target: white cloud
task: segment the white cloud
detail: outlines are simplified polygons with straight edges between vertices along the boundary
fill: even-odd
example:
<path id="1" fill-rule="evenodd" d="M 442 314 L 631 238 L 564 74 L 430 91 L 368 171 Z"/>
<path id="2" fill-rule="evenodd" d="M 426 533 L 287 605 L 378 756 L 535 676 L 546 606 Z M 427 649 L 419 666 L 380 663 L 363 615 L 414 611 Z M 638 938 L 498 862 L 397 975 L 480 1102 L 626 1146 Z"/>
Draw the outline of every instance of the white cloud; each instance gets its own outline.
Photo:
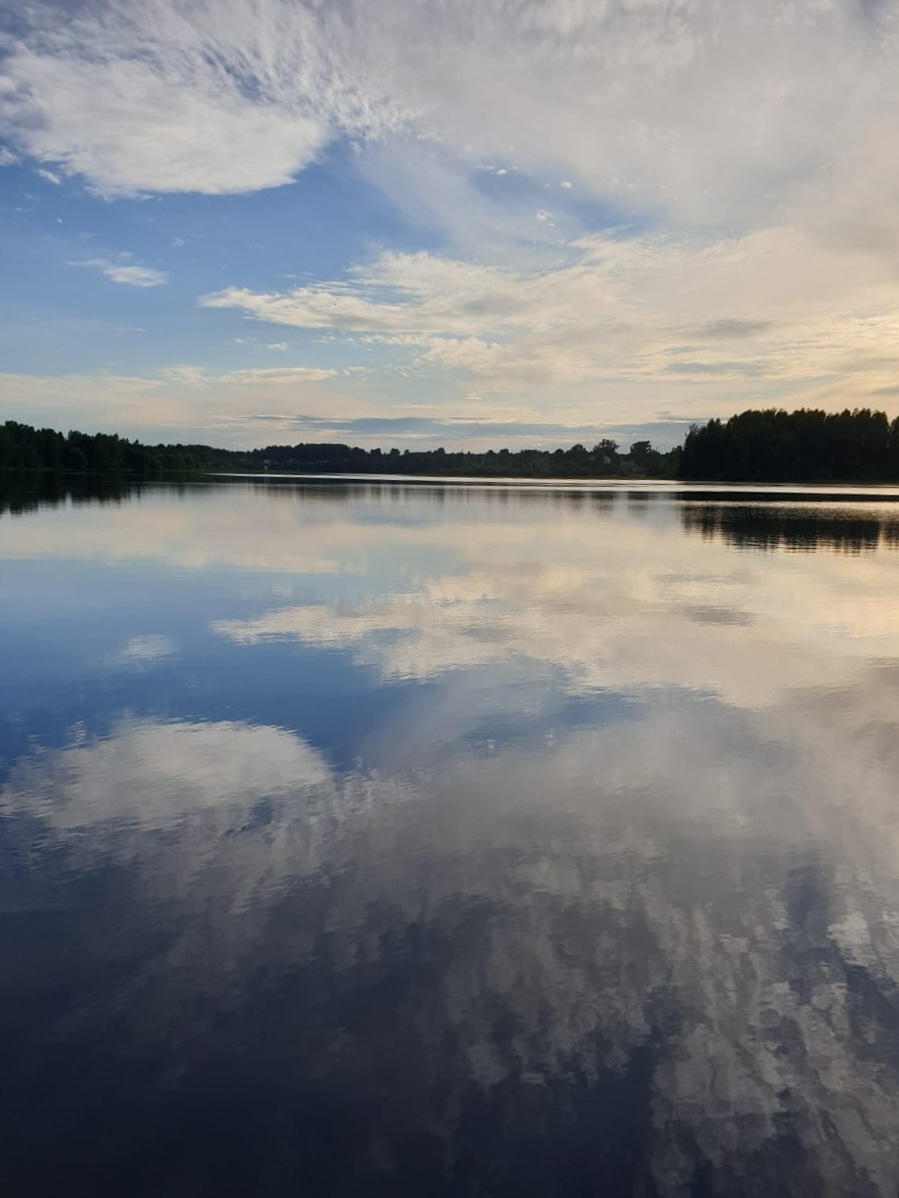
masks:
<path id="1" fill-rule="evenodd" d="M 121 260 L 117 261 L 104 258 L 96 258 L 80 261 L 71 261 L 68 265 L 93 267 L 97 268 L 109 279 L 114 282 L 140 288 L 149 288 L 162 285 L 168 282 L 168 275 L 162 271 Z"/>
<path id="2" fill-rule="evenodd" d="M 239 369 L 222 373 L 216 373 L 192 364 L 177 364 L 163 368 L 160 372 L 161 377 L 170 383 L 182 384 L 192 388 L 205 389 L 213 385 L 247 386 L 258 384 L 291 384 L 323 381 L 334 377 L 338 373 L 335 369 L 304 367 L 280 367 Z"/>
<path id="3" fill-rule="evenodd" d="M 402 0 L 310 7 L 283 0 L 196 0 L 188 6 L 172 0 L 96 0 L 70 13 L 41 3 L 28 12 L 29 30 L 7 43 L 2 108 L 9 135 L 24 151 L 113 194 L 153 191 L 241 192 L 288 182 L 336 135 L 396 141 L 414 158 L 426 144 L 440 144 L 463 170 L 513 156 L 523 173 L 552 172 L 592 193 L 697 217 L 764 219 L 766 197 L 784 198 L 794 186 L 815 176 L 838 188 L 877 169 L 895 180 L 896 167 L 879 156 L 893 127 L 899 93 L 895 6 L 801 0 L 785 14 L 778 0 L 761 0 L 750 7 L 702 0 L 616 0 L 594 5 L 561 0 L 465 0 L 451 6 Z"/>
<path id="4" fill-rule="evenodd" d="M 115 282 L 142 288 L 149 288 L 165 284 L 168 280 L 167 274 L 156 269 L 135 265 L 107 264 L 101 267 L 106 276 Z"/>
<path id="5" fill-rule="evenodd" d="M 261 435 L 270 440 L 271 426 L 254 412 L 300 412 L 308 416 L 350 416 L 375 415 L 377 410 L 347 389 L 357 378 L 333 369 L 303 366 L 221 372 L 193 363 L 172 364 L 146 376 L 116 374 L 100 371 L 59 376 L 0 373 L 0 419 L 25 419 L 38 426 L 115 432 L 147 441 L 202 441 L 207 443 L 244 446 L 258 443 Z"/>
<path id="6" fill-rule="evenodd" d="M 336 376 L 338 371 L 328 368 L 298 367 L 280 367 L 237 370 L 224 373 L 214 377 L 212 381 L 239 386 L 254 385 L 261 383 L 293 384 L 325 381 Z"/>
<path id="7" fill-rule="evenodd" d="M 259 43 L 244 56 L 224 6 L 195 5 L 190 16 L 172 4 L 151 0 L 138 11 L 128 4 L 101 4 L 61 22 L 59 8 L 50 8 L 47 26 L 11 48 L 5 68 L 9 82 L 2 100 L 8 126 L 24 152 L 83 178 L 106 195 L 134 194 L 146 191 L 246 192 L 287 182 L 314 157 L 326 138 L 326 125 L 303 100 L 304 63 L 304 17 L 296 8 L 287 45 L 295 51 L 279 72 L 276 47 L 266 40 L 278 31 L 261 19 L 256 27 Z M 290 72 L 297 72 L 298 102 L 285 101 L 280 93 Z M 270 20 L 275 23 L 285 7 L 268 4 Z M 253 17 L 245 5 L 242 14 L 251 26 Z M 230 5 L 232 20 L 240 6 Z"/>
<path id="8" fill-rule="evenodd" d="M 38 168 L 36 173 L 43 179 L 52 184 L 57 186 L 61 185 L 61 179 L 58 174 L 50 170 L 43 168 Z"/>
<path id="9" fill-rule="evenodd" d="M 899 365 L 899 304 L 890 260 L 866 246 L 824 245 L 791 226 L 715 239 L 645 233 L 627 238 L 591 234 L 570 244 L 561 264 L 547 268 L 506 268 L 423 253 L 385 253 L 342 278 L 270 293 L 232 286 L 200 299 L 207 308 L 236 309 L 269 327 L 313 330 L 330 340 L 315 347 L 316 364 L 223 370 L 191 362 L 170 364 L 149 377 L 125 379 L 100 374 L 28 381 L 22 376 L 7 375 L 3 403 L 11 417 L 67 426 L 76 410 L 79 423 L 164 439 L 194 439 L 243 446 L 275 431 L 242 420 L 254 412 L 330 416 L 339 421 L 365 416 L 471 416 L 494 423 L 555 425 L 563 442 L 566 426 L 655 424 L 670 411 L 698 419 L 764 402 L 816 404 L 827 408 L 896 405 L 895 380 Z M 239 340 L 262 347 L 273 344 L 264 334 Z M 378 445 L 386 430 L 352 439 Z M 485 447 L 498 444 L 495 430 L 478 439 Z M 100 268 L 135 266 L 102 258 Z M 511 426 L 504 444 L 522 443 Z"/>
<path id="10" fill-rule="evenodd" d="M 285 352 L 288 347 L 287 343 L 283 341 L 279 342 L 267 344 L 266 348 L 271 351 Z"/>
<path id="11" fill-rule="evenodd" d="M 233 287 L 201 298 L 206 307 L 235 308 L 268 323 L 369 337 L 411 357 L 423 370 L 438 367 L 475 376 L 494 389 L 603 382 L 611 387 L 651 380 L 668 402 L 687 385 L 732 395 L 734 406 L 767 391 L 771 395 L 819 388 L 828 377 L 841 380 L 843 403 L 861 400 L 888 384 L 899 365 L 899 308 L 891 263 L 866 247 L 824 246 L 789 225 L 714 240 L 645 234 L 628 238 L 590 235 L 570 244 L 564 264 L 536 271 L 504 269 L 431 255 L 384 253 L 373 263 L 355 268 L 347 280 L 301 286 L 286 293 L 261 293 Z"/>
<path id="12" fill-rule="evenodd" d="M 125 0 L 99 0 L 64 18 L 56 5 L 39 4 L 28 13 L 29 27 L 22 37 L 7 41 L 0 113 L 12 140 L 26 153 L 83 179 L 108 196 L 161 192 L 241 193 L 286 184 L 307 166 L 337 130 L 359 133 L 398 124 L 386 87 L 372 87 L 366 80 L 367 67 L 347 23 L 340 15 L 279 0 L 198 0 L 187 7 L 172 0 L 150 0 L 138 10 Z"/>
<path id="13" fill-rule="evenodd" d="M 5 146 L 0 146 L 0 168 L 15 165 L 20 161 L 19 157 Z"/>

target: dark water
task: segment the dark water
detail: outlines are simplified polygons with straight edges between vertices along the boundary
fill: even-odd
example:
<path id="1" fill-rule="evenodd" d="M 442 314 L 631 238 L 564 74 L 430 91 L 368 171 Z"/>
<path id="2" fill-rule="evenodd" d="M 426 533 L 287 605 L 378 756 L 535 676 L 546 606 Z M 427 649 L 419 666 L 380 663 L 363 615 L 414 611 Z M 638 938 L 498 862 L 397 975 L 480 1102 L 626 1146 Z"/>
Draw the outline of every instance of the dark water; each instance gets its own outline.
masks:
<path id="1" fill-rule="evenodd" d="M 8 500 L 0 522 L 0 1186 L 3 1196 L 522 1196 L 891 1196 L 899 1184 L 899 505 L 887 497 L 471 489 L 367 483 L 237 484 Z"/>

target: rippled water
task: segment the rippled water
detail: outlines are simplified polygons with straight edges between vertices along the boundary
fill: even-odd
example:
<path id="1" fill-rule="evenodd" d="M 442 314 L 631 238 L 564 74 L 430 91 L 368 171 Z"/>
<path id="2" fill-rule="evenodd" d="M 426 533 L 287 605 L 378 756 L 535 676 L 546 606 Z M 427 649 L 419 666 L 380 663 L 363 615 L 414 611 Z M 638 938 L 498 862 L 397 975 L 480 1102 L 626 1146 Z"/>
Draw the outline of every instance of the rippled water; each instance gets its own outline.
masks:
<path id="1" fill-rule="evenodd" d="M 0 516 L 0 1185 L 3 1195 L 167 1196 L 662 1196 L 895 1195 L 899 1181 L 899 506 L 893 496 L 685 493 L 676 491 L 240 482 L 17 505 Z"/>

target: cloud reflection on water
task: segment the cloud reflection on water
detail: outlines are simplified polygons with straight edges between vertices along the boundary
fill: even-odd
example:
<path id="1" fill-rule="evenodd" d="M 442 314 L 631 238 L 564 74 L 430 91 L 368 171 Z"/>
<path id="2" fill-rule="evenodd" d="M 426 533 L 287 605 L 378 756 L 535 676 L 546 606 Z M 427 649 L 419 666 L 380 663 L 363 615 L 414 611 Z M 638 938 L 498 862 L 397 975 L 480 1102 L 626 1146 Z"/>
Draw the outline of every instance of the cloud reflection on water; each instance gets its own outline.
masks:
<path id="1" fill-rule="evenodd" d="M 301 672 L 303 645 L 342 651 L 377 669 L 386 686 L 415 685 L 415 702 L 370 732 L 354 766 L 341 772 L 295 731 L 234 720 L 119 719 L 110 732 L 20 760 L 0 798 L 5 837 L 28 864 L 31 911 L 57 910 L 66 938 L 55 968 L 77 982 L 59 1012 L 21 1033 L 22 1112 L 12 1156 L 35 1143 L 26 1116 L 39 1110 L 48 1127 L 88 1129 L 120 1086 L 133 1114 L 115 1114 L 120 1139 L 153 1154 L 157 1192 L 284 1193 L 301 1181 L 314 1194 L 473 1193 L 536 1195 L 585 1192 L 687 1196 L 892 1196 L 899 1171 L 899 859 L 899 635 L 893 555 L 793 554 L 684 535 L 677 506 L 632 519 L 628 507 L 535 506 L 528 521 L 512 499 L 471 503 L 448 521 L 420 498 L 401 510 L 417 519 L 394 528 L 384 510 L 351 513 L 325 502 L 321 533 L 300 519 L 318 553 L 332 533 L 347 561 L 374 564 L 352 597 L 263 608 L 247 619 L 214 619 L 219 653 L 251 657 L 272 640 L 297 657 L 296 688 L 316 685 Z M 53 1089 L 53 1064 L 40 1044 L 75 1044 L 118 1058 L 106 1080 Z M 490 741 L 497 712 L 518 728 L 539 689 L 552 687 L 583 702 L 579 726 L 567 725 L 559 707 L 537 712 L 527 736 Z M 13 959 L 6 991 L 33 993 L 43 963 L 33 947 Z M 104 879 L 112 926 L 97 935 L 97 911 L 79 887 Z M 408 557 L 402 584 L 386 585 L 377 559 L 394 562 L 398 545 Z M 106 1175 L 84 1148 L 72 1156 L 82 1186 Z M 489 713 L 478 695 L 490 683 Z"/>
<path id="2" fill-rule="evenodd" d="M 133 1040 L 170 1068 L 165 1037 L 175 1036 L 189 1091 L 207 1054 L 240 1055 L 245 1036 L 256 1046 L 235 1074 L 262 1103 L 350 1102 L 392 1078 L 385 1112 L 347 1146 L 347 1171 L 378 1148 L 401 1171 L 410 1142 L 426 1128 L 454 1147 L 456 1169 L 473 1168 L 484 1139 L 460 1134 L 458 1120 L 477 1109 L 490 1121 L 502 1110 L 512 1122 L 490 1142 L 508 1181 L 536 1194 L 514 1161 L 517 1117 L 539 1138 L 555 1104 L 568 1103 L 576 1137 L 593 1136 L 596 1163 L 608 1150 L 609 1116 L 579 1108 L 578 1091 L 615 1094 L 629 1105 L 623 1127 L 641 1129 L 638 1159 L 608 1165 L 664 1194 L 690 1194 L 704 1168 L 718 1193 L 885 1194 L 895 1173 L 899 1075 L 894 1054 L 899 968 L 898 818 L 891 814 L 896 741 L 872 754 L 869 714 L 881 710 L 881 735 L 899 713 L 899 681 L 885 677 L 877 700 L 846 691 L 837 706 L 813 695 L 770 718 L 705 701 L 649 702 L 640 719 L 569 734 L 550 749 L 518 749 L 400 778 L 329 774 L 318 755 L 278 728 L 122 725 L 109 738 L 24 762 L 1 800 L 11 828 L 25 815 L 46 825 L 45 852 L 76 854 L 79 874 L 109 858 L 129 861 L 142 899 L 123 902 L 118 933 L 137 947 L 144 979 L 137 992 L 125 976 L 109 998 Z M 69 910 L 70 934 L 89 976 L 109 951 L 77 909 Z M 182 1043 L 186 1008 L 200 1001 L 228 1014 L 226 1026 L 203 1020 Z M 100 1035 L 107 1008 L 94 1009 L 89 986 L 77 1019 Z M 423 1157 L 434 1180 L 452 1168 L 434 1145 Z M 843 763 L 836 774 L 816 756 L 825 741 Z M 277 1099 L 261 1097 L 275 1067 L 282 1078 Z M 165 951 L 153 950 L 153 928 L 167 928 Z"/>
<path id="3" fill-rule="evenodd" d="M 248 618 L 213 621 L 212 630 L 242 646 L 280 640 L 349 651 L 357 661 L 376 667 L 386 679 L 428 679 L 452 670 L 505 665 L 517 658 L 561 668 L 571 689 L 578 691 L 686 686 L 750 706 L 772 702 L 793 687 L 845 684 L 869 656 L 899 657 L 899 609 L 892 601 L 896 582 L 892 562 L 835 555 L 745 555 L 736 560 L 728 544 L 686 541 L 662 524 L 576 518 L 554 527 L 531 528 L 529 537 L 508 536 L 502 524 L 468 523 L 461 538 L 455 529 L 436 533 L 448 550 L 446 571 L 431 566 L 413 590 L 376 589 L 377 582 L 358 600 L 279 606 Z"/>

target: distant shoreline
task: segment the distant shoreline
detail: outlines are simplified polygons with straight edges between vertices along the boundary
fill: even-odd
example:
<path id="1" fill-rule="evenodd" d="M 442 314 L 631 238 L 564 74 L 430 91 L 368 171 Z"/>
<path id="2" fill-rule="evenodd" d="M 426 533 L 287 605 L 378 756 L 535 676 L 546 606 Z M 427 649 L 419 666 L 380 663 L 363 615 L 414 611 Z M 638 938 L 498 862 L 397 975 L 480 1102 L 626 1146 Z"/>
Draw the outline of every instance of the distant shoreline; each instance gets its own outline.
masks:
<path id="1" fill-rule="evenodd" d="M 832 413 L 815 410 L 745 410 L 723 422 L 718 418 L 690 428 L 682 445 L 666 451 L 656 450 L 648 440 L 636 441 L 625 451 L 608 437 L 590 447 L 578 443 L 567 449 L 472 450 L 371 448 L 323 442 L 272 445 L 256 449 L 232 450 L 200 444 L 144 444 L 109 433 L 58 432 L 9 421 L 0 426 L 0 478 L 18 476 L 135 478 L 142 479 L 201 476 L 318 479 L 377 479 L 390 482 L 497 484 L 531 487 L 584 484 L 594 487 L 637 488 L 649 484 L 803 488 L 866 487 L 876 489 L 899 485 L 899 416 L 891 421 L 884 412 L 862 409 Z"/>

